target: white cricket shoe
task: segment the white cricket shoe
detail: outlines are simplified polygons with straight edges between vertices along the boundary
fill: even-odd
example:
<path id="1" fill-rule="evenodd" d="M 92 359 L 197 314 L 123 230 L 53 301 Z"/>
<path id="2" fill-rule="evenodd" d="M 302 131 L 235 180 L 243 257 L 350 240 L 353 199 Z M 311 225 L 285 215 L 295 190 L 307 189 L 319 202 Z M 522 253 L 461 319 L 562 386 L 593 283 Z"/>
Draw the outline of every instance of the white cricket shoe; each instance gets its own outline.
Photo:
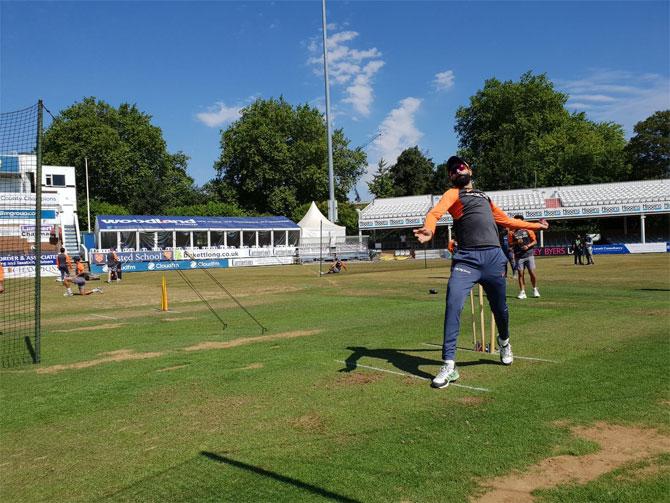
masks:
<path id="1" fill-rule="evenodd" d="M 431 382 L 431 386 L 435 388 L 444 388 L 448 386 L 450 382 L 455 381 L 459 378 L 459 374 L 457 369 L 455 367 L 451 368 L 450 366 L 445 364 L 440 369 L 439 373 L 433 378 Z"/>
<path id="2" fill-rule="evenodd" d="M 533 297 L 538 298 L 540 297 L 539 289 L 535 288 L 533 290 Z"/>
<path id="3" fill-rule="evenodd" d="M 505 365 L 511 365 L 513 362 L 513 355 L 511 345 L 508 341 L 507 345 L 503 346 L 500 337 L 498 337 L 498 342 L 501 362 Z"/>
<path id="4" fill-rule="evenodd" d="M 525 290 L 522 290 L 517 296 L 518 299 L 526 299 L 527 297 Z"/>

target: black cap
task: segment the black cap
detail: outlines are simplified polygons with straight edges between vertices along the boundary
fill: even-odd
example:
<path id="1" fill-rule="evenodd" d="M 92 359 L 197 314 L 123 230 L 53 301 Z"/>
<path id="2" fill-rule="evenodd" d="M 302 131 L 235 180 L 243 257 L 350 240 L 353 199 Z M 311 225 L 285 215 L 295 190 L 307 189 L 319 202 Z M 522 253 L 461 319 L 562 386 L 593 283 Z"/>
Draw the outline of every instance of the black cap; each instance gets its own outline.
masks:
<path id="1" fill-rule="evenodd" d="M 457 156 L 451 156 L 447 161 L 447 171 L 451 171 L 457 166 L 461 164 L 465 164 L 466 166 L 470 167 L 469 163 Z"/>

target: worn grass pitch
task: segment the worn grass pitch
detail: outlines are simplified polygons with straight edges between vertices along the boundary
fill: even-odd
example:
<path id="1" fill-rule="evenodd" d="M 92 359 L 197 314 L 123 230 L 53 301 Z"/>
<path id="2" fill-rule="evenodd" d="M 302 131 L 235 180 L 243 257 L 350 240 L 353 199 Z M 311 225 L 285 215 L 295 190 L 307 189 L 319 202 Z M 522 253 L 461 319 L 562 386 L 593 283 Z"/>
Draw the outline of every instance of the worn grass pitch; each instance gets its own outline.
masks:
<path id="1" fill-rule="evenodd" d="M 670 255 L 596 257 L 596 266 L 572 266 L 569 259 L 550 258 L 537 260 L 542 298 L 519 301 L 511 281 L 508 296 L 515 354 L 559 361 L 554 363 L 517 359 L 511 367 L 500 366 L 493 355 L 459 352 L 460 384 L 489 389 L 488 393 L 465 388 L 431 389 L 426 381 L 439 368 L 439 349 L 429 344 L 440 343 L 449 262 L 441 261 L 370 264 L 352 264 L 347 273 L 319 277 L 315 265 L 211 271 L 268 329 L 266 335 L 200 271 L 186 273 L 229 325 L 226 331 L 176 273 L 168 274 L 171 313 L 160 313 L 160 274 L 127 274 L 123 282 L 105 287 L 105 294 L 63 299 L 61 285 L 44 280 L 42 364 L 0 372 L 0 501 L 34 501 L 466 501 L 491 493 L 500 480 L 523 480 L 523 474 L 541 469 L 543 460 L 578 459 L 613 451 L 594 436 L 579 437 L 578 431 L 626 431 L 661 447 L 633 453 L 585 479 L 567 476 L 550 485 L 519 488 L 518 501 L 661 501 L 670 491 L 670 456 L 662 447 L 670 432 L 669 358 L 670 354 Z M 469 308 L 465 308 L 460 346 L 470 347 Z M 410 376 L 373 370 L 369 366 Z"/>

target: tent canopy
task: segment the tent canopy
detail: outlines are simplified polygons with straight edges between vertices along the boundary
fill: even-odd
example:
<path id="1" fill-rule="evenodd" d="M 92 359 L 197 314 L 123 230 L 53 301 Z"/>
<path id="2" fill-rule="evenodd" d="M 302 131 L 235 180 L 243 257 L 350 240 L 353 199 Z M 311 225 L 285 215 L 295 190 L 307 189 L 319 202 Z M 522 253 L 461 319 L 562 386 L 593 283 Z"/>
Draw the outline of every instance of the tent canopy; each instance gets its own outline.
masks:
<path id="1" fill-rule="evenodd" d="M 337 225 L 328 220 L 320 211 L 313 200 L 308 211 L 298 224 L 301 229 L 301 238 L 319 238 L 323 231 L 323 237 L 327 238 L 342 237 L 346 236 L 346 227 Z"/>

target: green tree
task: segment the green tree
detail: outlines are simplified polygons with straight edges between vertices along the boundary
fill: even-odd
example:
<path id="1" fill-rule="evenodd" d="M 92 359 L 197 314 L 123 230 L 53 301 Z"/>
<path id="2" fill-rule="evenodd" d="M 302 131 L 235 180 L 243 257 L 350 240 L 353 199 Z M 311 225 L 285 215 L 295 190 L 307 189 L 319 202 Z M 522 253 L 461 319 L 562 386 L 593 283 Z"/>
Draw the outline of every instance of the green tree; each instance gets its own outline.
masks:
<path id="1" fill-rule="evenodd" d="M 244 109 L 240 118 L 221 134 L 221 154 L 215 165 L 219 187 L 232 192 L 241 207 L 254 212 L 290 215 L 297 206 L 308 202 L 327 199 L 329 194 L 327 156 L 326 129 L 323 117 L 318 110 L 307 105 L 292 107 L 282 98 L 265 100 L 259 99 Z M 336 188 L 336 198 L 340 201 L 345 201 L 348 193 L 363 173 L 366 162 L 366 154 L 360 148 L 350 149 L 348 140 L 340 129 L 333 132 L 333 164 Z"/>
<path id="2" fill-rule="evenodd" d="M 534 171 L 529 169 L 531 146 L 537 139 L 553 131 L 570 116 L 564 107 L 568 96 L 554 90 L 553 85 L 544 74 L 538 76 L 528 72 L 521 76 L 519 82 L 508 81 L 502 82 L 494 78 L 486 80 L 483 88 L 470 98 L 470 106 L 457 109 L 455 129 L 459 136 L 460 153 L 472 164 L 478 188 L 486 190 L 511 189 L 529 187 L 534 183 Z"/>
<path id="3" fill-rule="evenodd" d="M 437 165 L 434 171 L 431 182 L 431 188 L 430 192 L 434 194 L 441 194 L 451 187 L 451 182 L 448 174 L 446 161 L 442 163 Z"/>
<path id="4" fill-rule="evenodd" d="M 398 157 L 397 161 L 390 169 L 390 173 L 393 181 L 394 193 L 395 196 L 405 196 L 425 194 L 430 193 L 434 169 L 434 164 L 432 160 L 428 158 L 419 150 L 418 146 L 414 146 L 403 151 Z"/>
<path id="5" fill-rule="evenodd" d="M 390 167 L 382 157 L 377 166 L 377 172 L 373 176 L 372 181 L 367 183 L 370 192 L 377 198 L 384 198 L 393 197 L 395 194 L 393 183 L 393 179 L 390 171 Z"/>
<path id="6" fill-rule="evenodd" d="M 151 123 L 151 116 L 141 111 L 134 105 L 123 103 L 117 108 L 93 97 L 88 97 L 62 111 L 44 133 L 44 160 L 45 164 L 69 165 L 75 167 L 78 194 L 85 195 L 85 182 L 84 159 L 88 157 L 90 195 L 97 200 L 123 206 L 133 213 L 158 213 L 167 206 L 189 202 L 198 197 L 198 192 L 187 172 L 188 157 L 183 152 L 169 153 L 161 129 Z"/>
<path id="7" fill-rule="evenodd" d="M 532 187 L 536 185 L 557 185 L 599 183 L 627 179 L 629 168 L 623 155 L 625 141 L 622 126 L 612 123 L 596 123 L 588 120 L 583 113 L 570 114 L 564 107 L 568 96 L 555 90 L 545 74 L 537 75 L 527 72 L 516 82 L 511 81 L 501 82 L 494 78 L 486 81 L 483 89 L 470 98 L 470 106 L 457 109 L 455 129 L 459 135 L 460 154 L 472 163 L 477 187 L 486 190 L 500 190 Z"/>
<path id="8" fill-rule="evenodd" d="M 629 173 L 629 167 L 622 152 L 625 146 L 624 130 L 620 125 L 612 123 L 595 123 L 587 120 L 583 113 L 571 115 L 561 124 L 552 131 L 535 140 L 529 149 L 527 167 L 537 178 L 538 186 L 590 184 L 625 180 Z"/>
<path id="9" fill-rule="evenodd" d="M 635 136 L 631 138 L 626 148 L 627 157 L 632 166 L 631 180 L 670 178 L 670 109 L 656 112 L 646 119 L 637 123 L 634 127 Z"/>

